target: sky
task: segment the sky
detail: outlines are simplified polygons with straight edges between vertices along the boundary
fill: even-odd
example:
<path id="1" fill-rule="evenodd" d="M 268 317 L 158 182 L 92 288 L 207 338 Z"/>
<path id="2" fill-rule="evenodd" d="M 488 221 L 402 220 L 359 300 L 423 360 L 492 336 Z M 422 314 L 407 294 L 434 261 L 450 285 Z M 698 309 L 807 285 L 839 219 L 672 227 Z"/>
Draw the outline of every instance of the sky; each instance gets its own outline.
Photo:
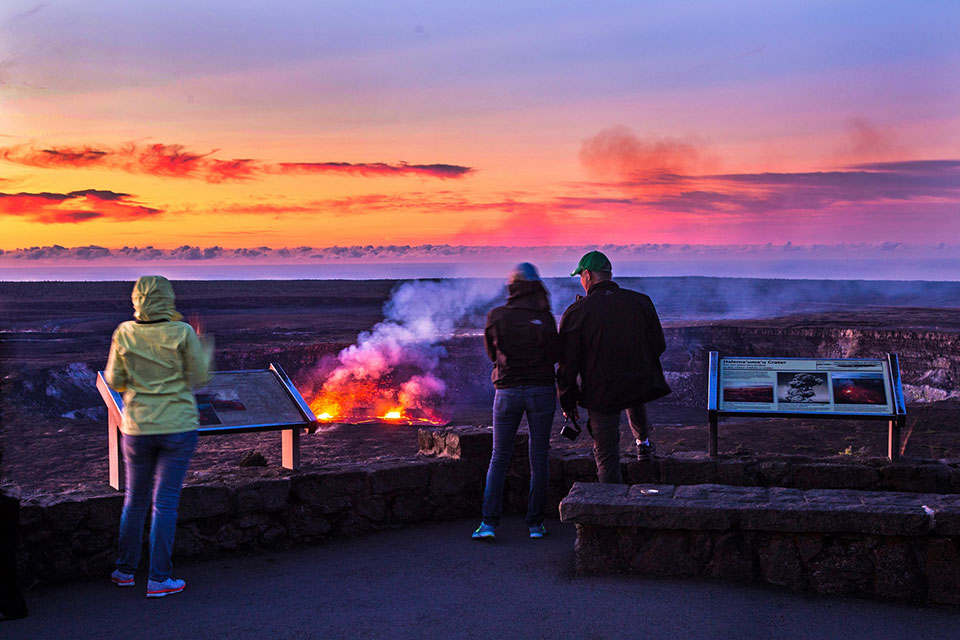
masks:
<path id="1" fill-rule="evenodd" d="M 684 2 L 509 2 L 455 3 L 418 0 L 383 2 L 143 2 L 135 0 L 4 1 L 0 15 L 0 258 L 39 257 L 35 249 L 88 247 L 174 250 L 185 245 L 230 260 L 242 249 L 409 246 L 492 247 L 643 245 L 722 246 L 909 246 L 960 245 L 960 3 L 942 2 Z"/>

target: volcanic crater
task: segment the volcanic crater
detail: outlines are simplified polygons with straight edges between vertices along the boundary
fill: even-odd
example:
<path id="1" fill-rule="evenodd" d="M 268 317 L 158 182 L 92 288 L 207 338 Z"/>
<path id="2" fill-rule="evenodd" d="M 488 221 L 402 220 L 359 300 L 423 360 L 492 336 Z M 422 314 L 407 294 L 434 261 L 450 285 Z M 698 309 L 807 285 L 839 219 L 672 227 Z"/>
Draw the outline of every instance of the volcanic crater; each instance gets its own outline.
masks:
<path id="1" fill-rule="evenodd" d="M 728 355 L 783 357 L 881 357 L 891 351 L 899 354 L 909 413 L 902 454 L 914 458 L 949 459 L 958 458 L 960 398 L 960 285 L 952 283 L 887 283 L 742 280 L 705 278 L 625 278 L 621 284 L 650 294 L 661 313 L 668 346 L 662 360 L 673 394 L 649 406 L 658 453 L 707 450 L 705 358 L 712 349 Z M 2 480 L 27 495 L 104 490 L 107 482 L 106 414 L 95 387 L 96 371 L 104 367 L 112 329 L 130 316 L 130 282 L 47 282 L 43 283 L 0 283 L 2 358 Z M 402 282 L 390 280 L 356 281 L 175 281 L 179 309 L 188 317 L 199 316 L 216 341 L 216 369 L 261 369 L 276 361 L 288 372 L 308 401 L 318 398 L 329 373 L 342 363 L 341 355 L 391 317 L 390 304 Z M 437 423 L 490 425 L 490 365 L 482 345 L 482 328 L 485 311 L 503 301 L 500 282 L 473 283 L 475 296 L 429 346 L 430 374 L 443 384 L 429 388 L 422 407 L 408 406 L 410 417 L 425 416 L 424 407 L 437 411 Z M 747 419 L 723 422 L 720 433 L 720 451 L 740 454 L 880 457 L 886 454 L 885 430 L 872 422 Z M 387 419 L 361 425 L 330 421 L 301 441 L 304 468 L 327 468 L 359 461 L 414 458 L 417 454 L 417 427 Z M 187 483 L 236 470 L 245 455 L 259 451 L 272 466 L 280 463 L 279 433 L 202 437 Z M 560 314 L 577 292 L 569 280 L 549 280 L 556 313 Z M 563 417 L 557 412 L 554 448 L 589 452 L 588 437 L 572 443 L 556 435 Z M 423 375 L 423 361 L 401 376 Z M 781 292 L 788 285 L 797 291 L 789 301 Z M 623 450 L 632 447 L 624 426 Z"/>

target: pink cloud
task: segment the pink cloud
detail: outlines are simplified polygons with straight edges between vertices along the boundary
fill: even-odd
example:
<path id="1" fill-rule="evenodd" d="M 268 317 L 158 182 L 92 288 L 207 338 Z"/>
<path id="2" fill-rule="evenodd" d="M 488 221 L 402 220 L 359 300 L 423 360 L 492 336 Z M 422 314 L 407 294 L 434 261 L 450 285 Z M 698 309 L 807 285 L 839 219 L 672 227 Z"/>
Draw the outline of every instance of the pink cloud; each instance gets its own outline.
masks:
<path id="1" fill-rule="evenodd" d="M 0 159 L 13 163 L 33 167 L 61 169 L 99 167 L 115 170 L 166 177 L 202 179 L 212 183 L 240 181 L 256 178 L 271 174 L 297 175 L 312 174 L 339 174 L 365 177 L 370 176 L 404 176 L 415 175 L 444 179 L 462 178 L 474 170 L 469 167 L 444 163 L 422 164 L 373 162 L 367 163 L 332 162 L 268 163 L 252 159 L 221 159 L 212 157 L 216 150 L 205 153 L 190 152 L 178 144 L 160 144 L 140 145 L 130 143 L 117 148 L 84 146 L 39 149 L 22 145 L 0 148 Z"/>
<path id="2" fill-rule="evenodd" d="M 45 224 L 78 223 L 99 218 L 128 221 L 144 219 L 160 214 L 161 210 L 144 206 L 130 200 L 128 194 L 102 190 L 88 189 L 66 193 L 0 193 L 0 215 L 22 217 Z"/>

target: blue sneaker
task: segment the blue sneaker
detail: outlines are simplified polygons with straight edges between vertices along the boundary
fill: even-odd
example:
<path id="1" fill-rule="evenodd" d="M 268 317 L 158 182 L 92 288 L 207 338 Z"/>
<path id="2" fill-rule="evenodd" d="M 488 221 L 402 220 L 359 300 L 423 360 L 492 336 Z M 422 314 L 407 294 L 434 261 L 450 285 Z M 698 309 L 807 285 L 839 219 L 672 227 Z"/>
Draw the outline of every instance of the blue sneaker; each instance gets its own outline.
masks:
<path id="1" fill-rule="evenodd" d="M 135 586 L 135 579 L 134 575 L 124 573 L 115 569 L 111 575 L 111 581 L 119 587 L 131 587 Z"/>
<path id="2" fill-rule="evenodd" d="M 538 539 L 543 537 L 546 533 L 546 528 L 542 523 L 537 525 L 531 525 L 529 528 L 529 537 L 533 539 Z"/>
<path id="3" fill-rule="evenodd" d="M 491 525 L 482 522 L 476 530 L 472 533 L 472 538 L 476 540 L 484 540 L 493 541 L 495 538 L 495 527 Z"/>
<path id="4" fill-rule="evenodd" d="M 166 580 L 158 582 L 152 580 L 148 580 L 148 584 L 146 597 L 151 598 L 157 598 L 182 592 L 185 587 L 185 581 L 180 579 L 167 578 Z"/>

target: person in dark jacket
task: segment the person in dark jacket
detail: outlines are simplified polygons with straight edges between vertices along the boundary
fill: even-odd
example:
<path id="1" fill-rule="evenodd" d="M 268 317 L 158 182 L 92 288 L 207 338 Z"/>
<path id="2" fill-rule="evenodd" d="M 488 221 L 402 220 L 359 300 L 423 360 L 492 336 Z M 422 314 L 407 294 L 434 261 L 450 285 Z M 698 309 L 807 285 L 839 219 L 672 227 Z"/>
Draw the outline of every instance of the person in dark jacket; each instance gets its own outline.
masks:
<path id="1" fill-rule="evenodd" d="M 473 534 L 474 539 L 494 540 L 502 508 L 504 480 L 513 452 L 515 436 L 522 417 L 526 414 L 529 430 L 530 493 L 526 520 L 531 538 L 540 538 L 545 534 L 544 519 L 547 496 L 549 439 L 557 402 L 554 366 L 558 355 L 558 336 L 555 319 L 551 312 L 548 293 L 532 263 L 520 263 L 509 279 L 507 303 L 488 312 L 485 330 L 485 344 L 488 356 L 494 364 L 492 378 L 496 390 L 493 411 L 493 448 L 486 479 L 482 513 L 483 521 Z"/>
<path id="2" fill-rule="evenodd" d="M 588 425 L 594 440 L 594 450 L 600 482 L 618 483 L 622 482 L 619 449 L 621 411 L 626 410 L 629 425 L 636 439 L 639 459 L 651 459 L 655 446 L 648 439 L 648 421 L 644 404 L 670 393 L 659 359 L 666 347 L 663 332 L 654 304 L 647 295 L 619 287 L 612 279 L 612 266 L 608 258 L 598 250 L 583 255 L 573 275 L 579 275 L 587 295 L 579 299 L 565 311 L 560 324 L 560 353 L 558 367 L 558 383 L 561 407 L 565 416 L 579 418 L 578 404 L 588 410 Z"/>

